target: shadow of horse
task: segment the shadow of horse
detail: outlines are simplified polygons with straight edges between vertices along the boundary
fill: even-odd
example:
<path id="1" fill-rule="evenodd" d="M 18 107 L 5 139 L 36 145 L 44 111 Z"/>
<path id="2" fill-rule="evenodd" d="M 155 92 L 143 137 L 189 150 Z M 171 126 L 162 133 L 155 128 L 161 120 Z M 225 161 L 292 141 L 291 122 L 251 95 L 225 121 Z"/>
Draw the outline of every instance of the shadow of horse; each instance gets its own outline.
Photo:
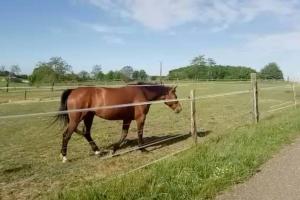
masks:
<path id="1" fill-rule="evenodd" d="M 199 130 L 201 131 L 197 131 L 197 136 L 200 137 L 205 137 L 209 135 L 209 134 L 213 132 L 210 130 Z"/>
<path id="2" fill-rule="evenodd" d="M 142 147 L 138 147 L 138 139 L 126 139 L 122 145 L 120 146 L 120 150 L 123 149 L 130 148 L 134 148 L 137 150 L 144 148 L 153 147 L 155 147 L 150 150 L 145 151 L 148 152 L 152 151 L 180 142 L 186 140 L 191 137 L 191 133 L 190 132 L 186 134 L 175 134 L 171 135 L 155 136 L 149 136 L 144 137 L 144 143 Z M 201 131 L 197 131 L 197 136 L 200 137 L 205 137 L 211 133 L 213 131 L 207 130 L 199 130 Z M 109 149 L 113 147 L 114 144 L 112 144 L 108 146 L 104 149 Z"/>

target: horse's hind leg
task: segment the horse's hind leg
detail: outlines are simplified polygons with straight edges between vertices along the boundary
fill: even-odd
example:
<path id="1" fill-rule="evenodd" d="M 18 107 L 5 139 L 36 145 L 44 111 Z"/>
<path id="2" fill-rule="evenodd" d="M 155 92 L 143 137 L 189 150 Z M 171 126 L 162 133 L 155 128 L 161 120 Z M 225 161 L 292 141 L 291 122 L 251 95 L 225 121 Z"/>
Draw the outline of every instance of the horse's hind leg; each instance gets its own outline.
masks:
<path id="1" fill-rule="evenodd" d="M 77 128 L 78 124 L 78 122 L 70 121 L 66 130 L 65 131 L 63 135 L 62 145 L 61 154 L 63 163 L 64 162 L 68 161 L 67 160 L 67 156 L 66 158 L 67 152 L 67 146 L 70 139 L 73 133 Z"/>
<path id="2" fill-rule="evenodd" d="M 91 136 L 91 129 L 93 121 L 94 115 L 93 113 L 88 113 L 84 119 L 84 123 L 86 128 L 84 135 L 84 136 L 91 146 L 92 149 L 95 153 L 95 155 L 99 155 L 100 153 L 100 151 L 98 147 L 94 141 Z"/>
<path id="3" fill-rule="evenodd" d="M 123 120 L 122 131 L 120 140 L 115 144 L 113 146 L 113 153 L 115 153 L 117 149 L 119 149 L 127 136 L 128 132 L 131 122 L 131 120 Z"/>
<path id="4" fill-rule="evenodd" d="M 139 118 L 135 121 L 137 122 L 138 136 L 138 143 L 139 147 L 142 147 L 144 142 L 143 139 L 143 134 L 145 121 L 146 117 L 144 116 L 140 118 Z M 143 152 L 146 152 L 145 148 L 141 148 L 139 149 Z"/>

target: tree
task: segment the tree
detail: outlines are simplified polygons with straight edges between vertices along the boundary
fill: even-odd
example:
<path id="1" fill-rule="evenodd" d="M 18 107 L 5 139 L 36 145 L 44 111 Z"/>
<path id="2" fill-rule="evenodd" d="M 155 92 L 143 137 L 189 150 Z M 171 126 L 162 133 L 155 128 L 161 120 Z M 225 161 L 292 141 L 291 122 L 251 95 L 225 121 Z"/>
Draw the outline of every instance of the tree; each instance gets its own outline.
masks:
<path id="1" fill-rule="evenodd" d="M 151 76 L 151 81 L 153 81 L 157 80 L 157 76 Z"/>
<path id="2" fill-rule="evenodd" d="M 78 77 L 79 77 L 81 81 L 85 81 L 89 79 L 89 73 L 87 71 L 83 70 L 78 73 Z"/>
<path id="3" fill-rule="evenodd" d="M 61 79 L 66 73 L 70 73 L 72 68 L 71 65 L 70 65 L 64 60 L 60 57 L 51 57 L 49 60 L 49 62 L 47 64 L 52 67 L 53 70 L 59 75 L 59 79 Z"/>
<path id="4" fill-rule="evenodd" d="M 29 80 L 32 84 L 45 83 L 52 83 L 56 81 L 57 79 L 57 75 L 53 68 L 46 63 L 45 63 L 39 62 L 41 63 L 38 63 L 31 76 L 29 76 Z"/>
<path id="5" fill-rule="evenodd" d="M 92 74 L 94 79 L 97 80 L 103 80 L 104 78 L 104 72 L 103 74 L 101 65 L 94 65 L 91 73 Z"/>
<path id="6" fill-rule="evenodd" d="M 120 80 L 122 77 L 123 76 L 121 72 L 119 71 L 115 71 L 113 75 L 113 80 Z"/>
<path id="7" fill-rule="evenodd" d="M 148 76 L 145 70 L 140 70 L 139 72 L 139 76 L 141 80 L 145 80 L 149 77 Z"/>
<path id="8" fill-rule="evenodd" d="M 140 79 L 140 75 L 139 71 L 135 70 L 132 75 L 132 77 L 135 81 L 136 80 Z"/>
<path id="9" fill-rule="evenodd" d="M 260 77 L 264 79 L 283 79 L 283 75 L 282 71 L 281 71 L 279 66 L 274 62 L 268 64 L 261 70 L 260 75 Z"/>
<path id="10" fill-rule="evenodd" d="M 191 61 L 191 65 L 199 65 L 203 66 L 207 64 L 205 58 L 205 56 L 204 55 L 200 55 L 198 56 L 192 59 L 194 60 Z"/>
<path id="11" fill-rule="evenodd" d="M 210 66 L 211 67 L 216 65 L 216 63 L 214 59 L 212 58 L 208 58 L 207 61 L 208 66 Z"/>
<path id="12" fill-rule="evenodd" d="M 133 69 L 131 66 L 124 66 L 120 71 L 122 80 L 126 82 L 127 82 L 131 81 L 134 70 Z"/>
<path id="13" fill-rule="evenodd" d="M 10 73 L 16 75 L 18 75 L 21 71 L 20 67 L 17 65 L 12 65 L 10 68 Z"/>
<path id="14" fill-rule="evenodd" d="M 67 81 L 72 81 L 73 82 L 81 80 L 80 79 L 78 75 L 73 72 L 72 72 L 70 73 L 69 73 L 64 76 L 64 80 Z"/>
<path id="15" fill-rule="evenodd" d="M 255 73 L 256 71 L 255 70 L 248 67 L 243 67 L 216 65 L 212 67 L 210 66 L 205 66 L 191 65 L 189 66 L 171 70 L 169 73 L 169 78 L 172 79 L 196 79 L 194 78 L 201 79 L 249 79 L 251 73 Z"/>
<path id="16" fill-rule="evenodd" d="M 111 81 L 112 80 L 114 79 L 114 73 L 111 69 L 106 75 L 106 79 Z"/>
<path id="17" fill-rule="evenodd" d="M 0 72 L 5 72 L 5 65 L 1 65 L 0 68 Z"/>
<path id="18" fill-rule="evenodd" d="M 10 72 L 9 73 L 6 69 L 6 66 L 5 65 L 1 65 L 0 68 L 0 76 L 9 76 Z"/>
<path id="19" fill-rule="evenodd" d="M 132 77 L 134 71 L 132 67 L 130 66 L 125 66 L 120 70 L 121 74 L 122 74 L 127 77 L 129 78 L 133 78 Z"/>
<path id="20" fill-rule="evenodd" d="M 39 62 L 33 72 L 31 76 L 31 80 L 29 80 L 33 83 L 38 82 L 50 82 L 48 81 L 55 82 L 65 80 L 70 80 L 68 79 L 72 76 L 68 76 L 68 74 L 72 74 L 71 68 L 72 69 L 71 65 L 70 65 L 60 57 L 51 57 L 48 62 Z M 46 72 L 50 73 L 48 78 L 46 74 L 45 75 Z"/>

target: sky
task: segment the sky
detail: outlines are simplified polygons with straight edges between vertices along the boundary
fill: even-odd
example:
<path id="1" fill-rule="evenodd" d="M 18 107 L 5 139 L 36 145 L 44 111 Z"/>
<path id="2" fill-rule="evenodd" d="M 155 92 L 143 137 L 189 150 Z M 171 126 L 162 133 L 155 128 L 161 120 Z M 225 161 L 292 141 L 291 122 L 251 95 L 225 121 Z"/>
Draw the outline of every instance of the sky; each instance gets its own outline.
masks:
<path id="1" fill-rule="evenodd" d="M 202 55 L 216 60 L 217 64 L 247 66 L 259 70 L 270 62 L 275 62 L 280 66 L 286 77 L 300 78 L 300 0 L 140 0 L 10 0 L 0 0 L 0 65 L 9 66 L 15 64 L 19 65 L 23 73 L 31 73 L 38 61 L 45 61 L 54 56 L 60 56 L 72 65 L 74 71 L 78 72 L 82 70 L 91 71 L 93 65 L 100 64 L 104 72 L 111 70 L 118 70 L 124 66 L 129 65 L 136 69 L 145 69 L 148 74 L 155 75 L 159 74 L 159 62 L 163 62 L 163 74 L 167 74 L 169 70 L 188 65 L 195 56 Z"/>

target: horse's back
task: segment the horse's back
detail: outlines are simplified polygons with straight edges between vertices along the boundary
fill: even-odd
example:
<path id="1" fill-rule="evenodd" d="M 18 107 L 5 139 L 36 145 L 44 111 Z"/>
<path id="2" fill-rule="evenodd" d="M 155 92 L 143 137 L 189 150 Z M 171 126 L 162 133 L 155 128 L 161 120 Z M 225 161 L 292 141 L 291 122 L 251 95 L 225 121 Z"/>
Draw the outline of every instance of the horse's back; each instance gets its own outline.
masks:
<path id="1" fill-rule="evenodd" d="M 132 103 L 136 101 L 143 100 L 144 100 L 144 96 L 140 88 L 136 87 L 125 86 L 127 87 L 113 88 L 99 88 L 98 93 L 100 93 L 105 105 L 114 105 Z"/>
<path id="2" fill-rule="evenodd" d="M 136 107 L 132 106 L 128 106 L 124 107 L 119 105 L 146 101 L 146 99 L 144 98 L 142 90 L 138 87 L 133 87 L 128 87 L 115 88 L 97 87 L 84 87 L 75 89 L 71 92 L 70 97 L 68 101 L 68 109 L 73 109 L 94 108 L 106 106 L 112 106 L 116 105 L 116 107 L 107 109 L 106 108 L 97 110 L 95 112 L 96 115 L 102 118 L 112 120 L 130 119 L 134 119 L 138 115 Z"/>

